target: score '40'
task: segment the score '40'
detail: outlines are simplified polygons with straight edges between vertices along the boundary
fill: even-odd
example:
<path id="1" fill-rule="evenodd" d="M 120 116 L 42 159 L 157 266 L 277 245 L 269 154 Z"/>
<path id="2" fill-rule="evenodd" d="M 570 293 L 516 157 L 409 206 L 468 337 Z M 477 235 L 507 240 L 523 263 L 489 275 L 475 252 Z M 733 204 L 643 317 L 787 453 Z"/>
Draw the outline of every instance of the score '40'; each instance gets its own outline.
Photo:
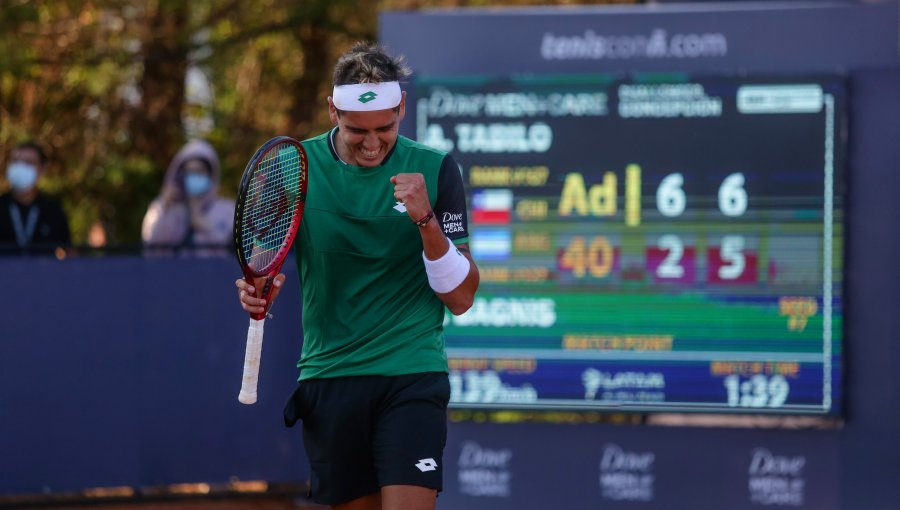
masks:
<path id="1" fill-rule="evenodd" d="M 744 187 L 745 179 L 743 173 L 732 173 L 724 179 L 718 190 L 718 208 L 724 215 L 734 217 L 743 215 L 747 208 L 748 196 Z M 662 215 L 672 217 L 681 215 L 685 211 L 687 199 L 683 188 L 684 180 L 682 174 L 674 173 L 666 176 L 661 182 L 657 190 L 656 197 L 657 208 Z"/>

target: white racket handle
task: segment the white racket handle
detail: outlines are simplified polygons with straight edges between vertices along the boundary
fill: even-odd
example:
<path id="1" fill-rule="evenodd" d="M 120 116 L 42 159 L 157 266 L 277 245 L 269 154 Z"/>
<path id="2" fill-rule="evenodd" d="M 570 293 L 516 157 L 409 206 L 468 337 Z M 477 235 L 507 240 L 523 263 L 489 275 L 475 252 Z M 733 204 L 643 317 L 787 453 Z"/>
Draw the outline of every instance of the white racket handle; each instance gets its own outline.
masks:
<path id="1" fill-rule="evenodd" d="M 259 320 L 250 319 L 248 331 L 246 348 L 243 372 L 242 385 L 238 399 L 242 404 L 254 404 L 257 400 L 257 390 L 263 335 L 264 323 L 265 319 Z"/>

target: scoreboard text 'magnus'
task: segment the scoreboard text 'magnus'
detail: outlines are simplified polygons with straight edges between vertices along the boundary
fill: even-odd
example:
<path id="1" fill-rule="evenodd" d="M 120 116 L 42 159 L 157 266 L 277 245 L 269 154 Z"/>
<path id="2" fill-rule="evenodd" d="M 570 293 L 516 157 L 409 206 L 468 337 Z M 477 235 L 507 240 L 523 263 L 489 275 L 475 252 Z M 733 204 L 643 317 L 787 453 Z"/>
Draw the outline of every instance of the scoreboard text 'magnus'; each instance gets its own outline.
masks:
<path id="1" fill-rule="evenodd" d="M 484 77 L 418 79 L 414 92 L 417 138 L 424 143 L 451 152 L 459 163 L 468 194 L 471 247 L 483 280 L 473 308 L 460 317 L 447 315 L 445 326 L 454 406 L 511 408 L 595 408 L 642 411 L 729 411 L 827 414 L 838 412 L 841 373 L 843 232 L 844 83 L 836 78 L 755 78 L 651 76 L 622 80 L 592 74 L 497 79 Z"/>

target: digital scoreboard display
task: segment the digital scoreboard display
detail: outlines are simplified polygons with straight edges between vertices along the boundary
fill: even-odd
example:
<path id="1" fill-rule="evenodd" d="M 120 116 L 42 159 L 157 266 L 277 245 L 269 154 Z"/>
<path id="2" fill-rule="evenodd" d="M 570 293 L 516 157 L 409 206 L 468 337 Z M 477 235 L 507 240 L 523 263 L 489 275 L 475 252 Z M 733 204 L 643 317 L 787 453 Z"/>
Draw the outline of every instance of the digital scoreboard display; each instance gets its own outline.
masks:
<path id="1" fill-rule="evenodd" d="M 843 304 L 842 295 L 846 90 L 840 77 L 740 77 L 564 75 L 560 76 L 419 78 L 412 84 L 417 140 L 455 156 L 467 189 L 472 253 L 481 271 L 481 286 L 472 309 L 460 316 L 445 316 L 453 407 L 526 409 L 571 409 L 648 412 L 665 411 L 833 414 L 840 412 Z"/>

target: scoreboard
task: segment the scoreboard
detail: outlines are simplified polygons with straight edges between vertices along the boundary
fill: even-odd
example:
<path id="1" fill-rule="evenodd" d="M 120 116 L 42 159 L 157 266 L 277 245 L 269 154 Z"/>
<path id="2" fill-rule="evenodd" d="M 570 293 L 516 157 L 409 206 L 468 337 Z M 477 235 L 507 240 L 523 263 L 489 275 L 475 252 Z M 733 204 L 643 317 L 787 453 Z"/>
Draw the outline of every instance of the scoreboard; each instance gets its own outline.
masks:
<path id="1" fill-rule="evenodd" d="M 417 140 L 454 155 L 467 189 L 471 249 L 481 271 L 481 286 L 472 308 L 463 315 L 444 317 L 453 406 L 478 408 L 573 409 L 647 412 L 668 411 L 834 414 L 840 412 L 843 307 L 842 295 L 846 86 L 841 76 L 783 77 L 691 76 L 678 74 L 623 77 L 600 75 L 423 77 L 412 83 Z"/>

